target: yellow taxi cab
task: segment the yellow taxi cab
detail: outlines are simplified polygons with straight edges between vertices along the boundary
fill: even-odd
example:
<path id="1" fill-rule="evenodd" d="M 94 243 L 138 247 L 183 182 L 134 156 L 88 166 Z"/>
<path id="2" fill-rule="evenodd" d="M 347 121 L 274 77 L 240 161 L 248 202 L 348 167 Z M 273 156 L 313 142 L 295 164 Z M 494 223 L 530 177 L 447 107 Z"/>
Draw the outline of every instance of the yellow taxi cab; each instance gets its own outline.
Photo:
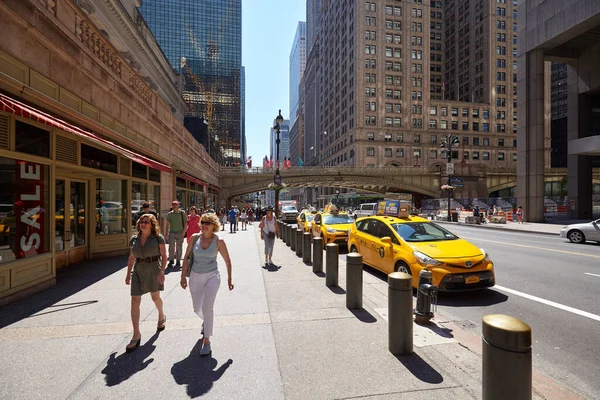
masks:
<path id="1" fill-rule="evenodd" d="M 398 271 L 413 275 L 413 286 L 417 287 L 420 270 L 426 269 L 432 272 L 433 282 L 441 291 L 455 291 L 479 289 L 495 286 L 495 277 L 493 264 L 484 250 L 457 236 L 432 221 L 416 216 L 409 215 L 408 207 L 402 206 L 399 201 L 383 201 L 378 203 L 377 215 L 358 219 L 349 234 L 348 246 L 351 252 L 359 252 L 363 257 L 363 263 L 387 273 Z"/>
<path id="2" fill-rule="evenodd" d="M 313 237 L 323 237 L 323 247 L 330 243 L 342 244 L 346 245 L 348 241 L 348 234 L 355 220 L 348 214 L 344 212 L 339 212 L 336 206 L 330 204 L 326 206 L 323 212 L 319 212 L 314 215 L 314 217 L 311 228 Z"/>
<path id="3" fill-rule="evenodd" d="M 315 211 L 304 210 L 298 215 L 297 220 L 297 227 L 303 229 L 304 232 L 311 232 L 311 227 L 314 216 L 318 213 Z"/>

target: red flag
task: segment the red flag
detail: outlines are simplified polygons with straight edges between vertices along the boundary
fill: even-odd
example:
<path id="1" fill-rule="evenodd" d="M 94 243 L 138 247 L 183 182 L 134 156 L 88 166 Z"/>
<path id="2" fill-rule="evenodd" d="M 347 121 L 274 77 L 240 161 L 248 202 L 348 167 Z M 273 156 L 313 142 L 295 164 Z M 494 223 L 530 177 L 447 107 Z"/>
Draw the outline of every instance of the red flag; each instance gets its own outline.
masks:
<path id="1" fill-rule="evenodd" d="M 269 163 L 268 158 L 265 154 L 265 157 L 263 161 L 263 167 L 264 169 L 268 169 L 269 167 Z"/>
<path id="2" fill-rule="evenodd" d="M 268 168 L 272 168 L 274 164 L 272 155 L 268 164 Z"/>
<path id="3" fill-rule="evenodd" d="M 284 169 L 286 169 L 291 168 L 292 164 L 291 163 L 291 159 L 288 159 L 284 161 Z"/>

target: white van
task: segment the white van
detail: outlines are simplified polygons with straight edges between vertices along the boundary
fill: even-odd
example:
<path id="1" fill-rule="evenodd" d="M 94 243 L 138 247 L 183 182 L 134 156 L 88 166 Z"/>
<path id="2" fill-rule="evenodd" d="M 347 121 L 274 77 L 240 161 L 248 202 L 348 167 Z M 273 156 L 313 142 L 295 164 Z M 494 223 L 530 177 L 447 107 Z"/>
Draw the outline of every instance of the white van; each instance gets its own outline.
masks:
<path id="1" fill-rule="evenodd" d="M 364 203 L 359 206 L 353 213 L 355 218 L 359 218 L 369 216 L 375 215 L 377 210 L 377 203 Z"/>

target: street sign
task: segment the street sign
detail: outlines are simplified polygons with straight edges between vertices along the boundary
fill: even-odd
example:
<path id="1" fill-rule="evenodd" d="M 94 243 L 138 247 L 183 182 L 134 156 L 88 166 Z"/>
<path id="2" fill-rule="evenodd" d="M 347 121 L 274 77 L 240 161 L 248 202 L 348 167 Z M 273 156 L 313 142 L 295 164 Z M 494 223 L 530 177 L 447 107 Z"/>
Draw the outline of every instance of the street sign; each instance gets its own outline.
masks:
<path id="1" fill-rule="evenodd" d="M 456 188 L 463 188 L 464 186 L 464 184 L 460 183 L 455 183 L 452 185 Z"/>
<path id="2" fill-rule="evenodd" d="M 449 175 L 453 175 L 454 173 L 454 164 L 452 163 L 447 163 L 446 168 L 446 173 Z"/>
<path id="3" fill-rule="evenodd" d="M 463 181 L 463 179 L 458 177 L 451 177 L 450 180 L 452 182 L 458 183 L 462 183 Z"/>

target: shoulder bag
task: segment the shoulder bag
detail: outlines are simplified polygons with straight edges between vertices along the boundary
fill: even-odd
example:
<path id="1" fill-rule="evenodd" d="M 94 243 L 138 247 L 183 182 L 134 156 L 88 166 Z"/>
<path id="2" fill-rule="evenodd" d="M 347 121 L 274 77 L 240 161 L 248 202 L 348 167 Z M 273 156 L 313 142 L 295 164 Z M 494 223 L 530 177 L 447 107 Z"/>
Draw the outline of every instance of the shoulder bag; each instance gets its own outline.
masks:
<path id="1" fill-rule="evenodd" d="M 194 261 L 194 257 L 193 250 L 194 252 L 194 247 L 200 235 L 193 235 L 190 243 L 191 249 L 188 259 L 188 268 L 186 272 L 186 276 L 189 277 L 191 273 L 192 267 Z"/>

